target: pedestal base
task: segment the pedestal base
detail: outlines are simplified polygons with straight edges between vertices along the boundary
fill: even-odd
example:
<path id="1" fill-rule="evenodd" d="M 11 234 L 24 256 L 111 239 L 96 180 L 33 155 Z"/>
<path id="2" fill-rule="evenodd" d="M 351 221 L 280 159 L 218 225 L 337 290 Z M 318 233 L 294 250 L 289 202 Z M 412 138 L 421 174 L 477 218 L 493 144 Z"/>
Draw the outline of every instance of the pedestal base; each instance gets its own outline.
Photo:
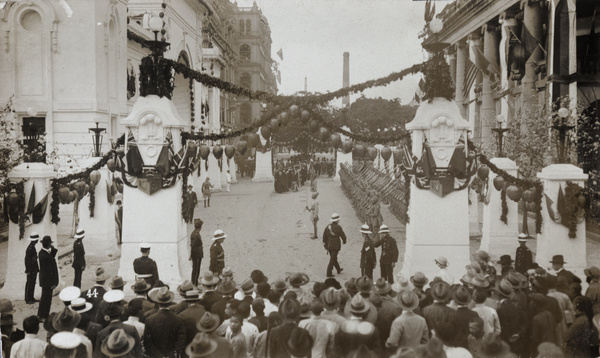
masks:
<path id="1" fill-rule="evenodd" d="M 271 151 L 266 151 L 268 152 L 263 153 L 257 150 L 255 155 L 256 161 L 256 167 L 254 175 L 251 182 L 270 182 L 274 181 L 273 173 L 272 172 Z"/>

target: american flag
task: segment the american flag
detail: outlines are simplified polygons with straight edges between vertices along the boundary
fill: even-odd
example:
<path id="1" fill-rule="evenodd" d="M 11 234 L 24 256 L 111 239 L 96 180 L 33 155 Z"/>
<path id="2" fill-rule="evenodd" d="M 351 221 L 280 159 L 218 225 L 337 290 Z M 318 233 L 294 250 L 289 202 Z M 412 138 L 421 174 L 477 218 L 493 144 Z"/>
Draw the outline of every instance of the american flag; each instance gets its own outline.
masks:
<path id="1" fill-rule="evenodd" d="M 468 57 L 465 57 L 465 65 L 464 80 L 462 93 L 464 99 L 468 99 L 468 95 L 471 88 L 480 70 Z"/>

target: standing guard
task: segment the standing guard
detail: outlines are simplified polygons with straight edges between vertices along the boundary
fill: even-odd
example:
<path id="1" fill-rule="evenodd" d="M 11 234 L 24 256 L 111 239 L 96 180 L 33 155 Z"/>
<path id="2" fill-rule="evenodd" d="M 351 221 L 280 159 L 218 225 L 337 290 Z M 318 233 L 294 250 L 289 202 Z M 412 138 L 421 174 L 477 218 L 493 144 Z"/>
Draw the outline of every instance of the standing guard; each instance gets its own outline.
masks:
<path id="1" fill-rule="evenodd" d="M 26 250 L 25 263 L 26 282 L 25 289 L 25 301 L 28 305 L 37 302 L 34 297 L 34 293 L 37 276 L 39 271 L 38 256 L 37 251 L 35 247 L 39 240 L 39 234 L 36 232 L 32 232 L 27 240 L 31 241 Z"/>
<path id="2" fill-rule="evenodd" d="M 86 265 L 85 256 L 85 251 L 84 246 L 82 241 L 85 236 L 85 232 L 82 228 L 78 228 L 74 237 L 75 241 L 73 244 L 73 261 L 72 266 L 74 269 L 74 281 L 73 285 L 81 289 L 81 283 L 82 273 L 85 269 Z"/>
<path id="3" fill-rule="evenodd" d="M 382 224 L 379 229 L 379 233 L 381 236 L 380 241 L 375 245 L 376 247 L 381 246 L 382 249 L 380 259 L 380 263 L 381 277 L 385 279 L 388 283 L 393 284 L 394 280 L 393 270 L 398 259 L 399 254 L 397 244 L 395 239 L 389 235 L 390 231 L 388 225 Z"/>

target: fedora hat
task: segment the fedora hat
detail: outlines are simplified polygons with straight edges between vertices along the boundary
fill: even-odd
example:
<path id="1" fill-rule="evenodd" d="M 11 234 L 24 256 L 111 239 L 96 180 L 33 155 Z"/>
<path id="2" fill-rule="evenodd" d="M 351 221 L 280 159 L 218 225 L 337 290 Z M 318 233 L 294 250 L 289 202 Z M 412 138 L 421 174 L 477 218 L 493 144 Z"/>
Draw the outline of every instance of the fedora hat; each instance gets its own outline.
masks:
<path id="1" fill-rule="evenodd" d="M 449 264 L 447 259 L 443 256 L 439 256 L 438 258 L 434 260 L 436 264 L 443 268 L 447 267 Z"/>
<path id="2" fill-rule="evenodd" d="M 497 263 L 501 265 L 508 265 L 512 264 L 513 261 L 510 255 L 501 255 L 500 259 Z"/>
<path id="3" fill-rule="evenodd" d="M 366 223 L 362 225 L 360 229 L 360 233 L 367 234 L 371 234 L 373 233 L 370 229 L 368 225 Z"/>
<path id="4" fill-rule="evenodd" d="M 290 286 L 295 287 L 299 287 L 305 285 L 310 282 L 309 276 L 304 273 L 296 272 L 289 276 L 288 279 Z"/>
<path id="5" fill-rule="evenodd" d="M 313 344 L 313 339 L 310 334 L 307 330 L 299 327 L 297 327 L 292 330 L 287 343 L 288 352 L 294 357 L 305 357 L 309 355 L 311 351 Z"/>
<path id="6" fill-rule="evenodd" d="M 224 277 L 229 277 L 233 278 L 233 275 L 234 277 L 233 271 L 231 267 L 227 266 L 222 271 L 221 276 Z"/>
<path id="7" fill-rule="evenodd" d="M 357 295 L 354 295 L 350 302 L 350 312 L 357 315 L 361 315 L 368 311 L 369 311 L 370 307 L 369 303 L 359 294 L 355 294 Z"/>
<path id="8" fill-rule="evenodd" d="M 12 302 L 8 299 L 0 299 L 0 316 L 10 315 L 14 314 L 15 311 L 13 307 Z"/>
<path id="9" fill-rule="evenodd" d="M 93 306 L 92 303 L 88 302 L 83 298 L 79 297 L 73 300 L 72 300 L 70 305 L 69 308 L 74 311 L 80 314 L 88 311 L 92 309 Z"/>
<path id="10" fill-rule="evenodd" d="M 416 287 L 422 287 L 426 285 L 429 281 L 429 280 L 425 275 L 423 272 L 417 271 L 410 279 L 411 283 Z"/>
<path id="11" fill-rule="evenodd" d="M 252 280 L 255 284 L 257 284 L 261 282 L 268 282 L 268 277 L 264 275 L 264 273 L 260 270 L 253 270 L 250 276 Z"/>
<path id="12" fill-rule="evenodd" d="M 59 299 L 64 302 L 70 302 L 75 299 L 81 296 L 81 291 L 79 287 L 73 286 L 69 286 L 62 289 L 59 294 Z"/>
<path id="13" fill-rule="evenodd" d="M 53 242 L 52 238 L 49 236 L 47 235 L 43 237 L 42 241 L 41 241 L 43 245 L 46 244 L 52 244 Z"/>
<path id="14" fill-rule="evenodd" d="M 477 274 L 472 277 L 471 284 L 476 287 L 482 288 L 486 288 L 489 287 L 490 283 L 482 274 Z"/>
<path id="15" fill-rule="evenodd" d="M 74 311 L 67 307 L 65 307 L 61 312 L 54 315 L 52 322 L 53 327 L 57 332 L 66 331 L 71 332 L 76 327 L 79 322 L 81 318 L 80 314 Z"/>
<path id="16" fill-rule="evenodd" d="M 201 281 L 202 285 L 209 286 L 217 285 L 219 282 L 219 278 L 214 275 L 211 271 L 205 271 L 202 276 L 202 277 Z"/>
<path id="17" fill-rule="evenodd" d="M 287 283 L 282 279 L 276 279 L 278 280 L 274 281 L 273 286 L 270 288 L 274 291 L 284 292 L 288 287 Z"/>
<path id="18" fill-rule="evenodd" d="M 371 292 L 373 287 L 373 283 L 371 279 L 366 276 L 365 276 L 358 278 L 356 281 L 356 287 L 359 293 L 369 293 Z"/>
<path id="19" fill-rule="evenodd" d="M 217 241 L 215 240 L 223 239 L 227 238 L 227 235 L 221 229 L 217 229 L 214 233 L 213 236 L 212 241 Z"/>
<path id="20" fill-rule="evenodd" d="M 384 295 L 388 293 L 392 290 L 391 285 L 384 278 L 380 278 L 375 282 L 374 289 L 375 293 L 379 295 Z"/>
<path id="21" fill-rule="evenodd" d="M 472 274 L 469 272 L 468 272 L 464 274 L 460 280 L 464 285 L 468 285 L 472 284 L 472 282 L 473 274 Z"/>
<path id="22" fill-rule="evenodd" d="M 185 293 L 193 289 L 193 284 L 188 280 L 184 280 L 181 285 L 179 285 L 177 289 L 179 293 L 182 297 L 185 297 Z"/>
<path id="23" fill-rule="evenodd" d="M 490 256 L 486 251 L 482 250 L 478 250 L 474 255 L 475 260 L 478 261 L 482 261 L 487 263 L 490 259 Z"/>
<path id="24" fill-rule="evenodd" d="M 513 287 L 508 280 L 504 279 L 503 279 L 498 282 L 498 284 L 496 290 L 498 293 L 500 295 L 507 298 L 510 298 L 514 296 L 514 291 Z"/>
<path id="25" fill-rule="evenodd" d="M 187 346 L 185 351 L 187 356 L 191 358 L 198 357 L 202 357 L 210 355 L 217 349 L 218 343 L 207 334 L 202 332 L 198 332 L 194 338 Z"/>
<path id="26" fill-rule="evenodd" d="M 38 241 L 39 239 L 39 234 L 36 232 L 31 232 L 29 237 L 28 240 L 29 241 Z"/>
<path id="27" fill-rule="evenodd" d="M 85 237 L 85 230 L 81 228 L 78 228 L 76 232 L 76 233 L 73 238 L 76 239 L 81 239 Z"/>
<path id="28" fill-rule="evenodd" d="M 218 328 L 220 324 L 220 317 L 216 314 L 209 312 L 205 312 L 203 316 L 198 320 L 196 324 L 196 328 L 201 332 L 205 332 L 209 333 L 212 332 Z"/>
<path id="29" fill-rule="evenodd" d="M 159 287 L 158 290 L 150 292 L 149 295 L 150 299 L 155 303 L 164 304 L 172 302 L 174 298 L 174 293 L 170 291 L 167 287 Z"/>
<path id="30" fill-rule="evenodd" d="M 555 264 L 566 264 L 566 261 L 565 263 L 563 255 L 554 255 L 551 260 L 550 263 Z"/>
<path id="31" fill-rule="evenodd" d="M 529 236 L 524 233 L 520 233 L 517 238 L 519 242 L 526 242 L 528 238 L 528 237 Z"/>
<path id="32" fill-rule="evenodd" d="M 452 297 L 454 301 L 457 305 L 465 306 L 469 304 L 471 300 L 471 295 L 469 291 L 466 287 L 462 286 L 457 286 L 455 290 L 453 291 L 452 296 Z"/>
<path id="33" fill-rule="evenodd" d="M 333 213 L 330 219 L 330 222 L 338 222 L 340 219 L 340 217 L 338 213 Z"/>
<path id="34" fill-rule="evenodd" d="M 324 283 L 326 287 L 332 287 L 336 289 L 337 290 L 341 289 L 342 287 L 339 281 L 334 278 L 330 277 L 325 279 Z"/>
<path id="35" fill-rule="evenodd" d="M 327 288 L 327 289 L 321 292 L 320 297 L 323 303 L 323 305 L 326 309 L 331 310 L 335 309 L 335 308 L 339 307 L 341 300 L 341 299 L 337 291 L 333 288 Z"/>
<path id="36" fill-rule="evenodd" d="M 584 274 L 585 272 L 586 277 L 599 278 L 600 278 L 600 270 L 598 267 L 592 266 L 592 267 L 584 269 Z"/>
<path id="37" fill-rule="evenodd" d="M 442 302 L 446 302 L 449 300 L 450 296 L 450 286 L 447 282 L 439 280 L 431 284 L 431 287 L 430 294 L 433 300 L 436 300 Z"/>
<path id="38" fill-rule="evenodd" d="M 199 291 L 194 289 L 186 291 L 185 291 L 184 295 L 182 299 L 185 301 L 192 301 L 199 300 L 200 296 L 199 295 Z"/>
<path id="39" fill-rule="evenodd" d="M 109 287 L 113 289 L 122 289 L 125 285 L 127 282 L 126 280 L 125 282 L 121 276 L 115 276 L 111 281 L 109 284 Z"/>
<path id="40" fill-rule="evenodd" d="M 521 278 L 522 274 L 518 272 L 514 271 L 511 272 L 510 272 L 506 275 L 506 279 L 513 287 L 513 289 L 519 289 L 524 288 L 523 285 L 523 279 Z"/>
<path id="41" fill-rule="evenodd" d="M 253 292 L 255 287 L 254 284 L 253 280 L 250 278 L 246 278 L 242 283 L 240 287 L 241 291 L 246 294 Z"/>
<path id="42" fill-rule="evenodd" d="M 216 289 L 217 292 L 222 294 L 225 295 L 230 295 L 234 293 L 237 289 L 237 285 L 236 285 L 235 281 L 228 277 L 225 278 L 219 283 Z"/>
<path id="43" fill-rule="evenodd" d="M 128 353 L 133 349 L 135 345 L 135 341 L 134 337 L 128 335 L 124 330 L 125 329 L 120 328 L 113 331 L 106 340 L 103 341 L 101 348 L 101 352 L 105 355 L 109 357 L 119 357 L 124 355 Z"/>
<path id="44" fill-rule="evenodd" d="M 415 292 L 408 290 L 404 290 L 397 294 L 396 299 L 398 303 L 403 310 L 411 311 L 415 309 L 419 306 L 420 301 L 418 296 Z"/>
<path id="45" fill-rule="evenodd" d="M 292 299 L 288 298 L 283 300 L 280 304 L 278 310 L 284 319 L 291 319 L 295 320 L 300 317 L 301 309 L 301 304 L 296 299 Z"/>
<path id="46" fill-rule="evenodd" d="M 124 298 L 124 294 L 122 290 L 114 289 L 106 292 L 103 296 L 103 300 L 108 303 L 114 303 L 121 302 Z"/>
<path id="47" fill-rule="evenodd" d="M 379 233 L 389 233 L 390 231 L 389 227 L 385 224 L 382 224 L 379 229 Z"/>
<path id="48" fill-rule="evenodd" d="M 148 291 L 152 286 L 146 282 L 144 278 L 138 278 L 132 286 L 131 284 L 131 289 L 136 293 L 142 293 Z"/>
<path id="49" fill-rule="evenodd" d="M 486 358 L 499 358 L 508 357 L 508 354 L 511 352 L 510 347 L 507 343 L 502 340 L 499 333 L 492 332 L 485 335 L 481 342 L 477 348 L 476 353 L 479 357 Z"/>
<path id="50" fill-rule="evenodd" d="M 71 350 L 77 348 L 81 344 L 81 340 L 79 336 L 75 333 L 69 332 L 63 331 L 65 332 L 59 332 L 54 334 L 50 339 L 50 343 L 53 347 L 65 350 Z"/>
<path id="51" fill-rule="evenodd" d="M 105 281 L 111 276 L 106 272 L 105 272 L 104 268 L 100 267 L 96 269 L 95 274 L 95 280 L 96 282 L 101 281 Z"/>
<path id="52" fill-rule="evenodd" d="M 353 277 L 352 277 L 344 284 L 346 291 L 350 293 L 350 292 L 354 292 L 354 293 L 358 292 L 358 290 L 356 284 L 357 279 Z"/>
<path id="53" fill-rule="evenodd" d="M 405 290 L 411 290 L 409 278 L 408 278 L 401 272 L 396 275 L 397 280 L 392 286 L 392 290 L 396 292 L 399 292 Z"/>

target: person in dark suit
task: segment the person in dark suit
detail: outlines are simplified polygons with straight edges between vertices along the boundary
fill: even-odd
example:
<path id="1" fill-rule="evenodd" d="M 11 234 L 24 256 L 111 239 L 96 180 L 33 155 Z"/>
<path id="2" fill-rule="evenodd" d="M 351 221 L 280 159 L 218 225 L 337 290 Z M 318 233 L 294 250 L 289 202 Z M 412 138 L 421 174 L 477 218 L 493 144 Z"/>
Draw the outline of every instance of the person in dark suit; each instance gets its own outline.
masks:
<path id="1" fill-rule="evenodd" d="M 73 286 L 81 288 L 81 281 L 82 273 L 85 269 L 86 265 L 85 256 L 85 251 L 84 246 L 82 241 L 85 236 L 85 231 L 79 227 L 74 237 L 75 241 L 73 244 L 73 261 L 72 266 L 74 269 L 74 281 Z"/>
<path id="2" fill-rule="evenodd" d="M 214 291 L 219 283 L 219 278 L 210 271 L 205 271 L 201 280 L 203 288 L 203 293 L 200 302 L 207 312 L 211 312 L 212 306 L 216 303 L 221 300 L 222 297 L 220 293 Z"/>
<path id="3" fill-rule="evenodd" d="M 86 290 L 83 290 L 80 297 L 85 298 L 86 301 L 92 304 L 92 309 L 87 313 L 93 323 L 99 323 L 95 321 L 96 314 L 98 310 L 99 305 L 106 291 L 104 287 L 105 281 L 111 276 L 101 267 L 97 267 L 95 274 L 95 285 L 90 288 Z"/>
<path id="4" fill-rule="evenodd" d="M 341 243 L 346 244 L 346 236 L 342 228 L 339 224 L 340 217 L 338 213 L 333 213 L 329 225 L 325 229 L 323 233 L 323 243 L 325 248 L 328 252 L 330 259 L 327 268 L 327 277 L 333 277 L 333 268 L 335 267 L 339 275 L 344 269 L 340 267 L 337 256 L 341 248 Z"/>
<path id="5" fill-rule="evenodd" d="M 387 225 L 383 224 L 379 227 L 379 232 L 381 239 L 378 244 L 375 245 L 375 247 L 381 246 L 382 250 L 381 251 L 380 261 L 381 277 L 385 279 L 388 283 L 393 284 L 394 280 L 393 269 L 398 259 L 399 254 L 397 244 L 395 239 L 389 235 L 390 231 Z"/>
<path id="6" fill-rule="evenodd" d="M 201 264 L 203 257 L 203 248 L 202 241 L 200 233 L 203 223 L 202 219 L 194 219 L 194 225 L 195 229 L 190 236 L 190 259 L 192 262 L 191 283 L 198 287 L 198 281 L 200 273 Z"/>
<path id="7" fill-rule="evenodd" d="M 300 317 L 301 311 L 301 305 L 296 299 L 284 299 L 278 308 L 283 320 L 283 323 L 277 327 L 273 328 L 268 336 L 267 341 L 268 352 L 270 357 L 285 358 L 291 357 L 287 347 L 287 343 L 293 330 L 297 327 L 297 323 Z"/>
<path id="8" fill-rule="evenodd" d="M 360 231 L 363 235 L 364 240 L 362 249 L 361 250 L 361 257 L 360 261 L 361 275 L 369 277 L 372 281 L 373 277 L 373 271 L 376 265 L 376 257 L 375 248 L 373 240 L 368 236 L 372 233 L 367 224 L 363 224 Z"/>
<path id="9" fill-rule="evenodd" d="M 39 234 L 33 231 L 28 239 L 30 243 L 27 248 L 24 262 L 25 262 L 26 283 L 25 288 L 25 303 L 30 304 L 37 302 L 34 297 L 34 293 L 37 276 L 39 271 L 38 256 L 37 251 L 35 247 L 39 240 Z"/>
<path id="10" fill-rule="evenodd" d="M 514 290 L 512 286 L 506 279 L 502 279 L 498 285 L 497 292 L 501 298 L 497 310 L 498 315 L 501 328 L 501 336 L 503 340 L 509 344 L 513 353 L 517 355 L 525 354 L 525 349 L 526 339 L 525 335 L 528 325 L 528 321 L 527 314 L 517 301 L 513 300 Z"/>
<path id="11" fill-rule="evenodd" d="M 555 255 L 550 262 L 553 269 L 556 273 L 557 278 L 562 276 L 562 277 L 566 278 L 569 284 L 570 285 L 574 283 L 580 284 L 582 282 L 581 279 L 571 272 L 567 270 L 563 267 L 565 263 L 563 255 Z"/>
<path id="12" fill-rule="evenodd" d="M 182 299 L 188 303 L 188 307 L 184 310 L 178 314 L 182 319 L 185 325 L 186 337 L 185 345 L 187 346 L 192 341 L 195 336 L 197 332 L 196 327 L 197 322 L 203 317 L 206 312 L 203 306 L 199 304 L 199 299 L 200 299 L 198 290 L 191 290 L 185 292 L 185 297 Z"/>
<path id="13" fill-rule="evenodd" d="M 40 287 L 42 288 L 42 292 L 37 315 L 43 323 L 48 317 L 52 301 L 53 291 L 59 283 L 59 277 L 57 264 L 55 259 L 58 251 L 52 244 L 53 242 L 50 236 L 45 236 L 42 240 L 42 248 L 39 253 L 39 266 L 40 270 L 39 275 Z"/>
<path id="14" fill-rule="evenodd" d="M 156 263 L 153 259 L 149 258 L 150 250 L 151 246 L 147 243 L 140 243 L 140 249 L 142 256 L 138 258 L 136 258 L 133 262 L 134 271 L 136 275 L 136 279 L 138 278 L 142 278 L 149 284 L 154 287 L 155 282 L 159 280 L 159 275 Z"/>
<path id="15" fill-rule="evenodd" d="M 184 320 L 180 317 L 176 315 L 168 309 L 169 305 L 173 301 L 174 295 L 167 287 L 161 287 L 149 294 L 152 301 L 157 302 L 160 306 L 159 311 L 146 319 L 145 324 L 146 325 L 143 340 L 146 353 L 149 357 L 161 358 L 167 356 L 178 356 L 184 352 L 186 347 L 186 332 Z"/>
<path id="16" fill-rule="evenodd" d="M 451 316 L 450 321 L 455 330 L 455 337 L 454 346 L 468 349 L 468 345 L 469 327 L 471 319 L 479 316 L 480 315 L 467 307 L 471 301 L 471 294 L 467 288 L 463 285 L 456 287 L 452 294 L 452 297 L 457 307 L 456 313 Z"/>
<path id="17" fill-rule="evenodd" d="M 93 358 L 98 358 L 109 357 L 102 353 L 101 349 L 99 349 L 108 338 L 112 332 L 118 329 L 122 329 L 130 336 L 134 338 L 135 344 L 133 350 L 133 356 L 138 357 L 142 357 L 142 347 L 140 338 L 136 328 L 134 326 L 126 324 L 120 321 L 120 316 L 121 318 L 123 308 L 120 302 L 124 296 L 112 294 L 103 298 L 106 300 L 111 301 L 105 312 L 110 318 L 110 324 L 99 332 L 97 333 Z M 122 295 L 122 291 L 115 290 L 116 292 L 120 292 Z"/>

